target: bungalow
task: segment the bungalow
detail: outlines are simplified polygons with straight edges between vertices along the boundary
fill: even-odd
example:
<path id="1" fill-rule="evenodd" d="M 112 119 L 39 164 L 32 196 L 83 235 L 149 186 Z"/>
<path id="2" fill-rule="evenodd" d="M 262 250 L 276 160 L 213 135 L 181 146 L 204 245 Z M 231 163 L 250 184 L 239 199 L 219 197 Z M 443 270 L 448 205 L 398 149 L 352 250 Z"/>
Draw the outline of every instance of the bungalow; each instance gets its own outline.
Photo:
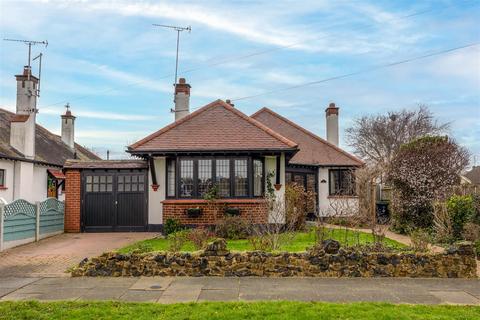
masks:
<path id="1" fill-rule="evenodd" d="M 71 216 L 69 231 L 160 230 L 168 219 L 175 219 L 186 225 L 212 225 L 222 218 L 226 208 L 234 208 L 245 220 L 259 224 L 273 222 L 263 199 L 268 185 L 273 186 L 275 195 L 280 198 L 284 195 L 286 183 L 295 182 L 318 194 L 315 211 L 320 214 L 328 214 L 333 200 L 357 205 L 352 172 L 364 163 L 338 147 L 338 109 L 333 103 L 326 109 L 327 131 L 327 141 L 265 107 L 251 116 L 242 113 L 229 101 L 216 100 L 190 114 L 189 109 L 190 87 L 182 77 L 175 88 L 175 122 L 129 146 L 127 152 L 144 161 L 128 160 L 117 162 L 81 161 L 68 161 L 65 166 L 68 190 L 82 190 L 73 194 L 67 193 L 66 222 Z M 220 199 L 215 202 L 221 204 L 221 211 L 204 197 L 212 191 L 213 185 Z M 69 180 L 82 184 L 81 188 L 69 187 Z M 201 215 L 190 215 L 188 209 L 198 209 Z"/>
<path id="2" fill-rule="evenodd" d="M 31 202 L 43 200 L 47 197 L 55 197 L 63 200 L 62 187 L 65 178 L 62 169 L 66 159 L 101 160 L 98 156 L 74 142 L 74 126 L 75 118 L 68 108 L 65 114 L 61 116 L 62 126 L 61 136 L 56 135 L 36 123 L 38 86 L 38 78 L 31 74 L 31 67 L 25 67 L 22 75 L 16 75 L 17 87 L 16 113 L 0 108 L 0 202 L 10 202 L 20 198 Z"/>

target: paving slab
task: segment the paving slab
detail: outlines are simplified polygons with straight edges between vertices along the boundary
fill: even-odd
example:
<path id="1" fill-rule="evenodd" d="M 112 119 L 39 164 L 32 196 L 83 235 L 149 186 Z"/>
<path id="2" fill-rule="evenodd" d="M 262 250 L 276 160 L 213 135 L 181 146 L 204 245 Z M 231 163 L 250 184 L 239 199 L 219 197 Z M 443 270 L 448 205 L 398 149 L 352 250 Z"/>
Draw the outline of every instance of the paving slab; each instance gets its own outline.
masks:
<path id="1" fill-rule="evenodd" d="M 202 290 L 198 298 L 199 303 L 200 302 L 209 301 L 238 301 L 239 299 L 239 293 L 238 289 L 209 289 L 207 290 Z"/>
<path id="2" fill-rule="evenodd" d="M 82 288 L 56 288 L 56 290 L 40 293 L 35 299 L 43 301 L 61 301 L 59 300 L 66 301 L 73 301 L 78 299 L 90 289 Z"/>
<path id="3" fill-rule="evenodd" d="M 134 302 L 155 302 L 160 298 L 163 293 L 163 291 L 157 291 L 159 290 L 154 291 L 132 290 L 127 290 L 120 298 L 119 300 L 123 301 Z"/>
<path id="4" fill-rule="evenodd" d="M 175 279 L 174 277 L 140 277 L 140 279 L 139 279 L 132 284 L 129 289 L 132 290 L 151 290 L 156 291 L 160 290 L 162 291 L 166 290 Z"/>
<path id="5" fill-rule="evenodd" d="M 118 287 L 95 287 L 95 288 L 87 290 L 87 291 L 83 293 L 79 296 L 79 300 L 88 300 L 86 301 L 95 300 L 119 300 L 120 297 L 125 294 L 125 293 L 128 289 L 127 288 L 121 289 Z"/>
<path id="6" fill-rule="evenodd" d="M 238 288 L 240 282 L 240 278 L 230 277 L 176 277 L 175 280 L 175 285 L 202 285 L 204 290 L 211 290 L 216 289 L 218 290 L 223 289 L 225 290 Z"/>
<path id="7" fill-rule="evenodd" d="M 188 302 L 196 302 L 200 295 L 203 285 L 186 285 L 178 284 L 174 282 L 168 287 L 166 291 L 164 291 L 162 296 L 158 299 L 157 303 L 167 303 Z"/>
<path id="8" fill-rule="evenodd" d="M 35 277 L 30 278 L 20 277 L 3 277 L 5 278 L 0 278 L 0 288 L 20 288 L 24 286 L 35 282 L 41 279 L 42 278 L 33 278 Z"/>
<path id="9" fill-rule="evenodd" d="M 430 293 L 434 296 L 441 300 L 441 302 L 446 304 L 463 305 L 480 305 L 480 300 L 473 296 L 463 291 L 431 291 Z"/>

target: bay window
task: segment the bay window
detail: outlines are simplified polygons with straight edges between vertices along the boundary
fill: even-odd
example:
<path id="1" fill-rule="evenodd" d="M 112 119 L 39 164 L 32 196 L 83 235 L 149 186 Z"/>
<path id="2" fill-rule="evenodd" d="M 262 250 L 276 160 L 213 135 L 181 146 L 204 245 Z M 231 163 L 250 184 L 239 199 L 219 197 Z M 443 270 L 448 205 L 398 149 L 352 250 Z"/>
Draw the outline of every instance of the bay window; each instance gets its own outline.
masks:
<path id="1" fill-rule="evenodd" d="M 212 187 L 216 186 L 219 198 L 228 198 L 259 197 L 263 196 L 264 182 L 264 163 L 262 159 L 247 157 L 228 158 L 224 157 L 220 158 L 212 157 L 208 158 L 204 157 L 180 157 L 176 158 L 167 159 L 166 196 L 169 198 L 194 198 L 201 199 Z"/>

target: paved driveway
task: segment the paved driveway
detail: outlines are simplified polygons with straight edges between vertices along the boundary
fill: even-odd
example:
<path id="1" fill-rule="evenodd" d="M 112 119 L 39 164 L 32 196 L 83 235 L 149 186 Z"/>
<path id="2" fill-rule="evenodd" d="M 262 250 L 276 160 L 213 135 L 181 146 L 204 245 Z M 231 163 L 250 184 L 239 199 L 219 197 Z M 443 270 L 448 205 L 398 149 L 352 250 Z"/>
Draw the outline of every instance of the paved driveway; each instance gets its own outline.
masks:
<path id="1" fill-rule="evenodd" d="M 153 233 L 68 233 L 41 240 L 41 241 L 10 249 L 0 253 L 0 277 L 18 276 L 21 277 L 35 277 L 68 276 L 65 270 L 72 266 L 77 264 L 86 257 L 90 257 L 98 255 L 109 250 L 116 249 L 137 241 L 153 237 L 157 234 Z"/>

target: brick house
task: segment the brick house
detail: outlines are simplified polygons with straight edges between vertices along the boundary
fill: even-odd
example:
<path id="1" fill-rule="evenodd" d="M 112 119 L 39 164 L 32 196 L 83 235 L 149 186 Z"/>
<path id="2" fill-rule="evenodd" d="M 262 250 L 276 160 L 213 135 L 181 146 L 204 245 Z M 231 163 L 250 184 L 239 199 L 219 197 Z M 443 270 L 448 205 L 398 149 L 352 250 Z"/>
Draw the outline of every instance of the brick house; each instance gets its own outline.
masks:
<path id="1" fill-rule="evenodd" d="M 260 110 L 251 116 L 244 114 L 228 101 L 217 100 L 190 113 L 189 109 L 190 85 L 181 78 L 175 89 L 175 122 L 153 133 L 128 147 L 127 152 L 140 160 L 110 161 L 70 161 L 65 166 L 68 190 L 78 190 L 76 195 L 67 195 L 66 215 L 73 217 L 69 231 L 161 230 L 167 219 L 174 218 L 187 225 L 212 225 L 223 217 L 227 209 L 236 211 L 243 218 L 253 223 L 273 222 L 264 200 L 268 178 L 277 198 L 283 198 L 286 183 L 294 182 L 317 194 L 317 205 L 311 210 L 318 214 L 328 214 L 329 204 L 332 199 L 356 203 L 352 174 L 353 170 L 363 165 L 361 161 L 338 147 L 338 108 L 332 103 L 326 110 L 327 140 L 322 139 L 298 125 L 266 108 Z M 215 205 L 204 199 L 214 187 L 220 199 L 215 201 Z M 70 176 L 79 189 L 69 188 Z M 75 204 L 70 207 L 70 198 Z"/>

